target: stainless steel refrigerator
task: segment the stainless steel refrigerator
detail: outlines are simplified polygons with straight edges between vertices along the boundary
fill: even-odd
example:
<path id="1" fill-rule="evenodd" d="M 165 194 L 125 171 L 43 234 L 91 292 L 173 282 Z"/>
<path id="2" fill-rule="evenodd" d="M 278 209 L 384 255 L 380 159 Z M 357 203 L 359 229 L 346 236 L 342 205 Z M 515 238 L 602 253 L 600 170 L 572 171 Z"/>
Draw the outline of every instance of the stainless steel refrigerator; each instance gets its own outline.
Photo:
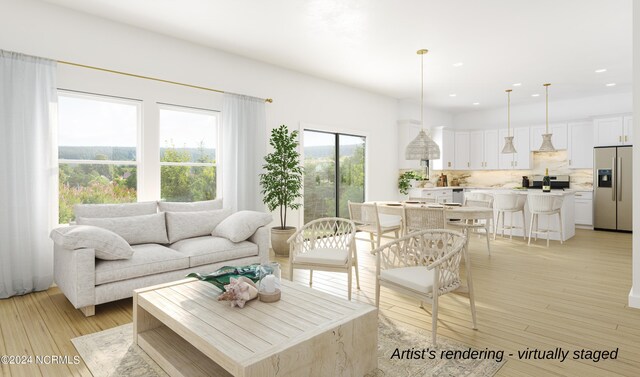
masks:
<path id="1" fill-rule="evenodd" d="M 622 146 L 620 147 L 594 147 L 594 228 L 605 230 L 632 231 L 632 146 Z"/>

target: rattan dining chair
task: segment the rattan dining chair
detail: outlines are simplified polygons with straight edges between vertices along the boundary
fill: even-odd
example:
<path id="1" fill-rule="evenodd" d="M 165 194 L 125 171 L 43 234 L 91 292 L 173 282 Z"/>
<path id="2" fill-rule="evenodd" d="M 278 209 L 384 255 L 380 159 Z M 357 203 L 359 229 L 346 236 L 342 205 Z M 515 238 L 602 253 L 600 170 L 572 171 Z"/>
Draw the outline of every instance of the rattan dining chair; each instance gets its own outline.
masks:
<path id="1" fill-rule="evenodd" d="M 340 218 L 321 218 L 307 223 L 287 240 L 290 246 L 289 261 L 289 277 L 293 282 L 293 269 L 306 269 L 310 270 L 309 286 L 312 287 L 313 271 L 317 270 L 333 272 L 346 272 L 348 276 L 348 299 L 351 300 L 352 286 L 352 268 L 355 268 L 357 290 L 360 289 L 359 282 L 358 264 L 357 253 L 355 249 L 355 239 L 356 227 L 352 220 Z"/>
<path id="2" fill-rule="evenodd" d="M 435 208 L 411 206 L 404 205 L 404 231 L 405 235 L 417 231 L 432 229 L 445 229 L 445 223 L 444 208 Z"/>
<path id="3" fill-rule="evenodd" d="M 447 230 L 425 230 L 410 234 L 377 248 L 373 252 L 376 256 L 376 307 L 380 305 L 380 291 L 382 286 L 392 289 L 400 293 L 420 300 L 423 309 L 423 302 L 431 303 L 432 309 L 432 342 L 435 347 L 436 341 L 438 310 L 438 297 L 451 292 L 461 286 L 460 269 L 460 261 L 463 256 L 463 249 L 466 242 L 466 237 L 458 232 Z M 473 328 L 476 329 L 476 316 L 474 296 L 469 272 L 467 276 L 469 289 L 468 293 L 472 318 Z"/>
<path id="4" fill-rule="evenodd" d="M 467 235 L 469 236 L 473 233 L 480 234 L 480 230 L 484 230 L 488 253 L 490 256 L 491 252 L 490 245 L 491 221 L 487 220 L 450 221 L 446 224 L 454 229 L 459 228 L 464 228 Z M 492 208 L 494 199 L 492 195 L 481 193 L 469 192 L 464 194 L 464 200 L 463 207 L 473 207 Z"/>
<path id="5" fill-rule="evenodd" d="M 369 241 L 372 249 L 381 245 L 381 239 L 385 234 L 393 232 L 396 240 L 400 236 L 400 232 L 402 228 L 403 222 L 402 215 L 384 214 L 380 212 L 377 203 L 360 203 L 348 202 L 350 218 L 356 225 L 356 232 L 369 232 L 369 239 L 357 238 L 355 239 Z"/>

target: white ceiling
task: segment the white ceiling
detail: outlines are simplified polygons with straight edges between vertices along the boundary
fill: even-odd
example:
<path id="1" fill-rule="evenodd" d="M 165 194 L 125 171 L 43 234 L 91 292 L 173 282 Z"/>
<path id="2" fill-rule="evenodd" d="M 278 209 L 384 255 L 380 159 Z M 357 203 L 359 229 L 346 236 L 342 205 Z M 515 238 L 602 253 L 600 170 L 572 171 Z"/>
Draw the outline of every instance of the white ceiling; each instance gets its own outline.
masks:
<path id="1" fill-rule="evenodd" d="M 504 89 L 513 88 L 512 104 L 544 101 L 543 82 L 551 82 L 550 96 L 553 100 L 631 91 L 632 35 L 632 0 L 299 0 L 135 0 L 45 0 L 45 1 L 171 36 L 400 99 L 419 100 L 420 58 L 415 52 L 422 47 L 431 50 L 425 57 L 425 100 L 428 105 L 452 112 L 461 112 L 505 105 Z M 606 68 L 607 72 L 596 74 L 598 68 Z M 611 87 L 604 86 L 612 81 L 618 85 Z M 453 67 L 456 62 L 463 62 L 462 67 Z M 512 87 L 512 83 L 522 83 L 521 87 Z M 540 97 L 530 97 L 539 92 Z"/>

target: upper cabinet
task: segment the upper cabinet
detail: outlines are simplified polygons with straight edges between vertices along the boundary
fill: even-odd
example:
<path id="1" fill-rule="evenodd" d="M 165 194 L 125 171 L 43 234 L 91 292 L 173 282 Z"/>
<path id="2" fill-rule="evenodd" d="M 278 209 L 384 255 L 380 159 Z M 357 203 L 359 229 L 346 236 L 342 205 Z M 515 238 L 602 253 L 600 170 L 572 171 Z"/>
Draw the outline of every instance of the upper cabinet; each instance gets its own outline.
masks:
<path id="1" fill-rule="evenodd" d="M 499 168 L 499 155 L 501 151 L 502 146 L 500 145 L 499 134 L 499 130 L 489 130 L 484 132 L 484 170 L 494 170 Z M 471 138 L 471 143 L 473 143 L 475 139 Z"/>
<path id="2" fill-rule="evenodd" d="M 454 139 L 454 168 L 457 170 L 470 170 L 470 148 L 469 150 L 470 132 L 455 132 Z"/>
<path id="3" fill-rule="evenodd" d="M 607 146 L 628 145 L 632 145 L 632 116 L 614 116 L 616 117 L 597 118 L 593 120 L 593 124 L 594 146 Z"/>
<path id="4" fill-rule="evenodd" d="M 512 154 L 505 154 L 499 153 L 498 160 L 498 165 L 499 169 L 520 170 L 530 169 L 532 165 L 532 155 L 530 151 L 530 127 L 521 127 L 512 129 L 511 132 L 516 153 Z M 501 129 L 499 132 L 499 151 L 501 152 L 504 143 L 504 139 L 508 134 L 506 129 Z"/>
<path id="5" fill-rule="evenodd" d="M 568 138 L 567 123 L 554 123 L 549 125 L 549 132 L 552 133 L 552 143 L 556 150 L 566 150 L 568 147 Z M 536 126 L 530 127 L 530 151 L 537 151 L 542 144 L 542 136 L 546 131 L 546 125 Z"/>
<path id="6" fill-rule="evenodd" d="M 405 160 L 405 148 L 418 134 L 421 128 L 419 121 L 407 120 L 398 121 L 398 169 L 416 169 L 420 168 L 420 161 L 414 160 Z"/>
<path id="7" fill-rule="evenodd" d="M 593 168 L 593 151 L 594 141 L 593 122 L 571 122 L 567 124 L 568 132 L 568 146 L 567 150 L 568 160 L 568 164 L 570 169 Z"/>
<path id="8" fill-rule="evenodd" d="M 519 170 L 526 169 L 530 169 L 532 166 L 532 154 L 530 151 L 530 131 L 529 127 L 523 127 L 521 128 L 514 128 L 513 131 L 514 138 L 513 142 L 517 153 L 514 154 L 514 164 L 513 169 Z"/>
<path id="9" fill-rule="evenodd" d="M 633 143 L 633 117 L 631 116 L 625 116 L 623 119 L 623 126 L 624 144 L 627 145 L 632 145 Z"/>
<path id="10" fill-rule="evenodd" d="M 441 127 L 437 127 L 432 130 L 433 139 L 438 145 L 440 149 L 441 158 L 432 162 L 432 169 L 437 170 L 454 170 L 454 161 L 455 157 L 454 152 L 454 131 Z"/>

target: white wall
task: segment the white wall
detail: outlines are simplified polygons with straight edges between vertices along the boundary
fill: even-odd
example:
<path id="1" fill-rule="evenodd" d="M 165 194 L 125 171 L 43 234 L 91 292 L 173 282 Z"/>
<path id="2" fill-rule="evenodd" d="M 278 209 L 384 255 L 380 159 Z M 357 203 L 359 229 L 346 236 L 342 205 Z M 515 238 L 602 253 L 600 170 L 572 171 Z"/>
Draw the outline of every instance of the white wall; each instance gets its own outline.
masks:
<path id="1" fill-rule="evenodd" d="M 367 199 L 380 200 L 396 196 L 395 179 L 397 172 L 397 100 L 367 92 L 187 42 L 41 2 L 0 0 L 3 18 L 0 28 L 0 49 L 14 51 L 59 60 L 63 60 L 165 79 L 255 96 L 273 98 L 275 103 L 267 105 L 267 124 L 270 129 L 284 123 L 295 129 L 302 123 L 359 130 L 368 135 L 369 160 Z M 82 80 L 81 69 L 61 69 L 59 86 L 71 89 Z M 220 95 L 211 97 L 212 108 L 221 109 Z M 179 103 L 182 97 L 178 96 L 172 100 Z M 101 83 L 109 86 L 108 79 Z M 131 85 L 138 86 L 132 78 Z"/>
<path id="2" fill-rule="evenodd" d="M 453 114 L 432 108 L 428 106 L 424 106 L 424 115 L 425 127 L 452 127 L 454 118 Z M 402 100 L 398 104 L 398 120 L 420 120 L 420 104 L 413 101 Z"/>
<path id="3" fill-rule="evenodd" d="M 634 120 L 633 128 L 636 135 L 640 135 L 640 4 L 634 1 L 633 8 L 633 59 L 634 63 L 633 82 L 634 93 L 636 94 L 633 100 Z M 640 308 L 640 199 L 637 195 L 633 202 L 633 241 L 632 264 L 632 288 L 629 297 L 629 306 Z M 633 149 L 633 163 L 635 167 L 633 177 L 633 186 L 637 188 L 640 184 L 640 174 L 638 174 L 640 163 L 640 149 L 636 143 Z M 636 195 L 639 191 L 635 189 Z"/>
<path id="4" fill-rule="evenodd" d="M 596 116 L 612 114 L 628 113 L 632 112 L 632 93 L 622 93 L 602 96 L 580 98 L 567 100 L 549 101 L 549 111 L 550 123 L 586 119 Z M 481 129 L 506 128 L 507 116 L 506 106 L 482 111 L 475 111 L 457 114 L 453 118 L 453 127 L 459 129 Z M 545 125 L 545 104 L 544 97 L 540 97 L 539 101 L 535 103 L 516 105 L 511 105 L 511 121 L 512 127 L 519 127 L 541 125 Z"/>

